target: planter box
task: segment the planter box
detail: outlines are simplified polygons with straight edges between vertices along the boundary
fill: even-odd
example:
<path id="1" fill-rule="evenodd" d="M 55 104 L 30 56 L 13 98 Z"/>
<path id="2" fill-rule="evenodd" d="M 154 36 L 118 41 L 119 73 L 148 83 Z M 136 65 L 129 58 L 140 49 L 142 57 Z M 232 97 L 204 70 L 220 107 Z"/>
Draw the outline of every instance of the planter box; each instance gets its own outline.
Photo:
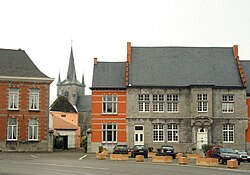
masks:
<path id="1" fill-rule="evenodd" d="M 187 158 L 190 159 L 194 159 L 201 158 L 201 155 L 199 154 L 187 154 Z"/>
<path id="2" fill-rule="evenodd" d="M 128 159 L 128 154 L 110 154 L 110 160 L 128 160 L 129 158 Z"/>
<path id="3" fill-rule="evenodd" d="M 102 153 L 96 153 L 96 157 L 100 160 L 105 160 L 106 156 Z"/>
<path id="4" fill-rule="evenodd" d="M 109 150 L 105 149 L 104 150 L 102 153 L 106 156 L 108 156 L 108 151 Z"/>
<path id="5" fill-rule="evenodd" d="M 218 159 L 216 158 L 197 158 L 196 161 L 196 165 L 201 166 L 207 166 L 211 167 L 214 166 L 218 166 Z"/>
<path id="6" fill-rule="evenodd" d="M 153 156 L 152 158 L 152 162 L 157 163 L 171 163 L 173 159 L 173 157 L 171 156 Z"/>
<path id="7" fill-rule="evenodd" d="M 148 158 L 151 158 L 157 154 L 153 152 L 148 152 Z"/>
<path id="8" fill-rule="evenodd" d="M 236 169 L 238 168 L 238 161 L 234 159 L 230 160 L 227 160 L 227 168 L 231 168 Z"/>
<path id="9" fill-rule="evenodd" d="M 187 165 L 188 163 L 188 158 L 186 157 L 179 157 L 178 159 L 178 163 L 181 164 Z"/>
<path id="10" fill-rule="evenodd" d="M 137 155 L 136 158 L 136 162 L 144 162 L 144 156 L 142 155 Z"/>
<path id="11" fill-rule="evenodd" d="M 183 153 L 177 153 L 176 157 L 177 157 L 178 160 L 180 157 L 183 157 Z"/>

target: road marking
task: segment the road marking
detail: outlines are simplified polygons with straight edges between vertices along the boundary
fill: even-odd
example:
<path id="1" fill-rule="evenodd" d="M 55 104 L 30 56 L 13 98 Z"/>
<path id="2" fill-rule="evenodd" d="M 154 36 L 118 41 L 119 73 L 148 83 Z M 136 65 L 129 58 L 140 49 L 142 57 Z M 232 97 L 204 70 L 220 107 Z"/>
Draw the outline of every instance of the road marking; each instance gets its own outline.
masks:
<path id="1" fill-rule="evenodd" d="M 83 156 L 78 159 L 81 160 L 86 157 L 88 156 L 86 155 Z"/>
<path id="2" fill-rule="evenodd" d="M 33 158 L 39 158 L 37 156 L 33 155 L 30 156 Z"/>
<path id="3" fill-rule="evenodd" d="M 61 167 L 75 168 L 90 169 L 103 170 L 107 171 L 111 170 L 109 168 L 95 167 L 89 167 L 79 166 L 69 165 L 65 165 L 59 164 L 61 165 L 57 164 L 52 164 L 36 163 L 29 163 L 15 162 L 11 162 L 14 164 L 19 164 L 34 165 L 48 166 Z"/>

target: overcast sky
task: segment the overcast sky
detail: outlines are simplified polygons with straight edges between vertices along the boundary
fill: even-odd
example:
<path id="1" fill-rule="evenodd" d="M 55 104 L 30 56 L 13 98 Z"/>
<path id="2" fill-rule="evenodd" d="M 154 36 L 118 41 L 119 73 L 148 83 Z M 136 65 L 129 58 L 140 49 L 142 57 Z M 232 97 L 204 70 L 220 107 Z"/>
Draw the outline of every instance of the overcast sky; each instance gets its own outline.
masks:
<path id="1" fill-rule="evenodd" d="M 66 77 L 70 53 L 71 41 L 73 39 L 73 51 L 77 75 L 77 78 L 80 82 L 84 73 L 87 94 L 91 94 L 90 88 L 92 83 L 93 63 L 93 58 L 97 57 L 99 61 L 126 61 L 126 42 L 131 42 L 133 46 L 195 46 L 202 47 L 206 46 L 217 47 L 231 47 L 237 43 L 239 46 L 239 55 L 241 60 L 250 59 L 250 0 L 40 0 L 0 0 L 0 48 L 13 49 L 23 48 L 40 70 L 51 78 L 56 78 L 51 86 L 51 101 L 56 100 L 56 84 L 58 80 L 59 69 L 63 81 Z"/>

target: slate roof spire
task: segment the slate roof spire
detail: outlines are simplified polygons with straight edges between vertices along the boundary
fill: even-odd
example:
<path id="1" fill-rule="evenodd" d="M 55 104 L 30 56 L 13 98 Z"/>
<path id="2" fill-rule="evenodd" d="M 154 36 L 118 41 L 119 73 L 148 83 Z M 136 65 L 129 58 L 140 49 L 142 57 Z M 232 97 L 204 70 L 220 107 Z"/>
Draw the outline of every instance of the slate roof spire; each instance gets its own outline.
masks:
<path id="1" fill-rule="evenodd" d="M 82 85 L 85 86 L 84 73 L 82 76 Z"/>
<path id="2" fill-rule="evenodd" d="M 76 74 L 74 61 L 73 52 L 72 46 L 71 45 L 71 50 L 69 62 L 68 68 L 67 77 L 66 79 L 70 82 L 76 82 L 77 78 L 76 79 Z"/>
<path id="3" fill-rule="evenodd" d="M 60 72 L 59 70 L 58 80 L 57 84 L 61 84 Z"/>

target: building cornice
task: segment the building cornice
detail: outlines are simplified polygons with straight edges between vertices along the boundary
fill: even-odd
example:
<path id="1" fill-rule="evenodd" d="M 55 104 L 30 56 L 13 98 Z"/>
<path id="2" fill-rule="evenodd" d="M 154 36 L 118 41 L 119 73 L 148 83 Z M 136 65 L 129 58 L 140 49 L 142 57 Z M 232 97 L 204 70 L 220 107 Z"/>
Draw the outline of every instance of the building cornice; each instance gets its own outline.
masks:
<path id="1" fill-rule="evenodd" d="M 31 82 L 41 82 L 52 83 L 54 80 L 54 78 L 49 78 L 33 77 L 20 77 L 4 76 L 0 76 L 0 80 L 5 81 L 16 81 Z"/>

